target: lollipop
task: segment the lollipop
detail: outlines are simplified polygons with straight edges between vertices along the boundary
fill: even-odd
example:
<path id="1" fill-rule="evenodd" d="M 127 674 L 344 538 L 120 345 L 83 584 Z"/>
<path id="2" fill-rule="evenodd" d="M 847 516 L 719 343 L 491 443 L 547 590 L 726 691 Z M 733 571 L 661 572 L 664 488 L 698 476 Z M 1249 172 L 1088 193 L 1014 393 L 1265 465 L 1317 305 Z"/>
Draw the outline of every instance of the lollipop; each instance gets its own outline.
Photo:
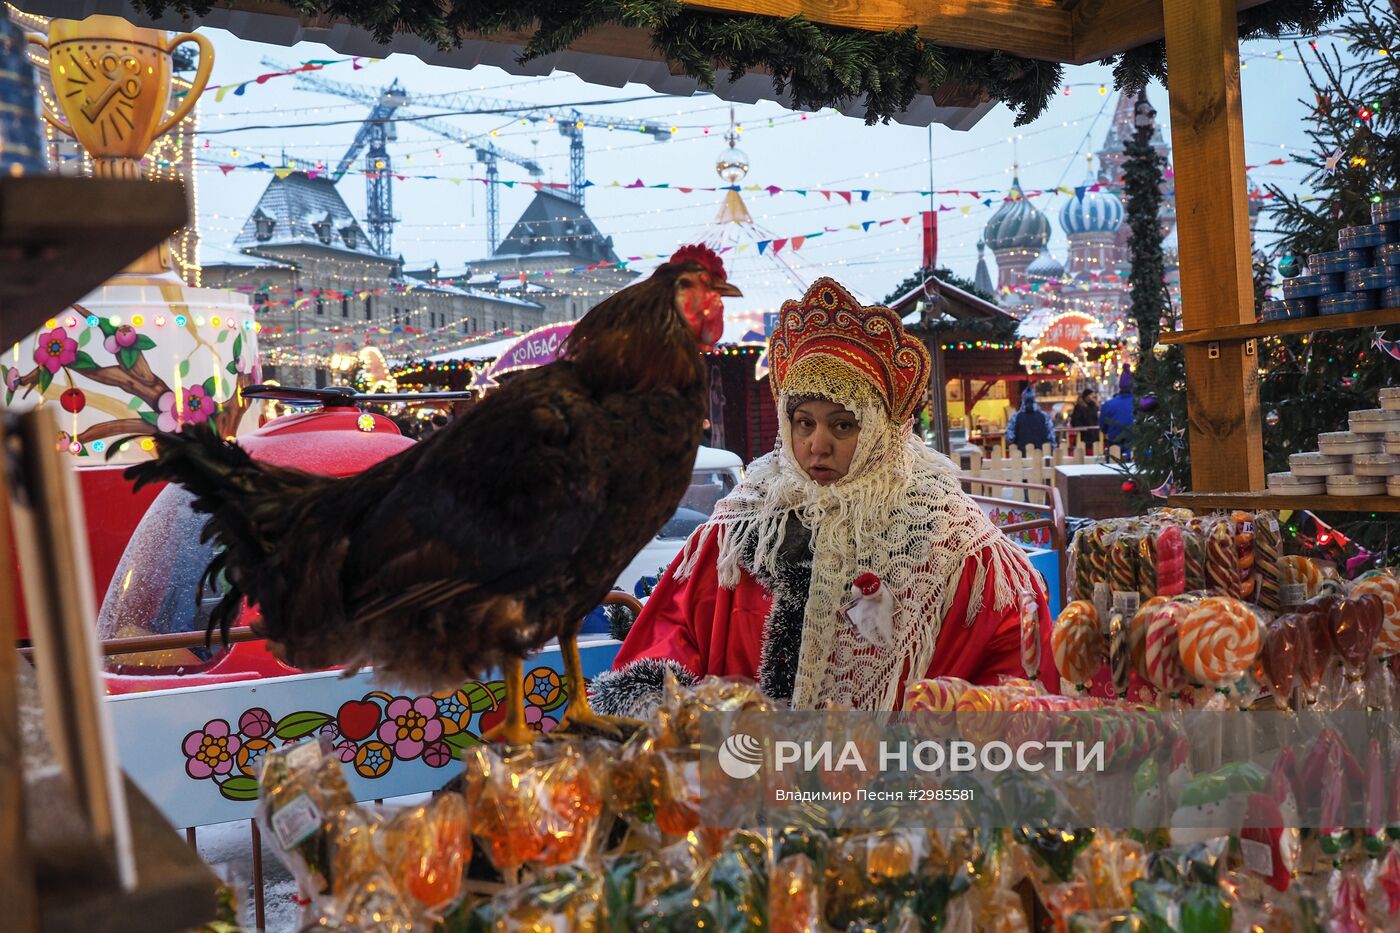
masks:
<path id="1" fill-rule="evenodd" d="M 1222 595 L 1232 596 L 1236 594 L 1238 581 L 1238 571 L 1235 535 L 1232 522 L 1222 517 L 1211 526 L 1207 542 L 1206 573 L 1209 587 Z"/>
<path id="2" fill-rule="evenodd" d="M 1237 565 L 1234 596 L 1247 601 L 1253 596 L 1255 585 L 1255 552 L 1253 532 L 1248 530 L 1237 530 L 1234 540 Z M 1236 529 L 1246 528 L 1245 521 L 1237 519 Z"/>
<path id="3" fill-rule="evenodd" d="M 1075 574 L 1074 590 L 1076 598 L 1092 599 L 1093 591 L 1094 575 L 1091 554 L 1093 547 L 1093 537 L 1086 529 L 1081 529 L 1076 535 L 1073 543 Z"/>
<path id="4" fill-rule="evenodd" d="M 1109 555 L 1109 572 L 1111 589 L 1114 593 L 1114 601 L 1118 600 L 1118 594 L 1131 594 L 1135 596 L 1138 591 L 1138 580 L 1139 564 L 1137 552 L 1138 538 L 1121 533 L 1113 542 Z"/>
<path id="5" fill-rule="evenodd" d="M 1206 564 L 1206 547 L 1204 538 L 1198 529 L 1183 530 L 1183 548 L 1186 591 L 1193 591 L 1205 589 L 1207 585 Z"/>
<path id="6" fill-rule="evenodd" d="M 1240 601 L 1226 597 L 1211 597 L 1201 601 L 1181 620 L 1178 645 L 1182 664 L 1192 682 L 1212 686 L 1223 686 L 1233 682 L 1250 667 L 1259 651 L 1261 638 L 1258 618 Z"/>
<path id="7" fill-rule="evenodd" d="M 1292 555 L 1281 558 L 1281 577 L 1297 587 L 1295 602 L 1302 602 L 1318 594 L 1323 584 L 1323 574 L 1318 564 L 1306 557 Z M 1282 603 L 1286 606 L 1292 604 L 1285 598 Z"/>
<path id="8" fill-rule="evenodd" d="M 1159 586 L 1157 564 L 1157 540 L 1151 533 L 1142 537 L 1138 544 L 1138 588 L 1141 599 L 1145 601 L 1157 595 Z"/>
<path id="9" fill-rule="evenodd" d="M 1091 681 L 1101 662 L 1102 650 L 1102 637 L 1097 614 L 1092 604 L 1078 599 L 1070 603 L 1061 613 L 1052 630 L 1052 650 L 1055 663 L 1062 677 L 1077 685 L 1086 685 Z"/>
<path id="10" fill-rule="evenodd" d="M 1186 575 L 1183 534 L 1181 528 L 1175 525 L 1167 525 L 1158 534 L 1155 542 L 1157 583 L 1156 596 L 1174 596 L 1185 592 Z"/>
<path id="11" fill-rule="evenodd" d="M 1147 679 L 1145 659 L 1146 633 L 1152 616 L 1156 609 L 1167 601 L 1164 597 L 1158 596 L 1144 602 L 1132 617 L 1129 626 L 1128 634 L 1131 664 L 1141 677 Z"/>
<path id="12" fill-rule="evenodd" d="M 1265 629 L 1255 677 L 1269 689 L 1280 709 L 1288 709 L 1289 698 L 1300 661 L 1302 639 L 1306 637 L 1300 626 L 1297 615 L 1285 615 L 1277 618 Z"/>
<path id="13" fill-rule="evenodd" d="M 1144 636 L 1144 660 L 1141 672 L 1148 681 L 1164 693 L 1169 694 L 1180 692 L 1187 684 L 1186 672 L 1183 666 L 1179 650 L 1179 629 L 1181 620 L 1189 610 L 1189 604 L 1169 601 L 1154 608 L 1147 618 Z"/>
<path id="14" fill-rule="evenodd" d="M 1019 595 L 1020 636 L 1021 658 L 1023 671 L 1026 677 L 1033 680 L 1038 676 L 1040 665 L 1040 651 L 1041 645 L 1039 615 L 1039 600 L 1033 590 L 1023 590 Z"/>
<path id="15" fill-rule="evenodd" d="M 1400 580 L 1388 572 L 1372 571 L 1359 578 L 1352 587 L 1352 595 L 1372 594 L 1381 599 L 1383 606 L 1383 619 L 1373 652 L 1378 657 L 1400 654 Z"/>
<path id="16" fill-rule="evenodd" d="M 1114 612 L 1109 620 L 1109 654 L 1111 682 L 1114 690 L 1119 696 L 1126 696 L 1128 692 L 1131 656 L 1128 621 L 1122 613 Z"/>
<path id="17" fill-rule="evenodd" d="M 1362 669 L 1376 642 L 1376 636 L 1383 623 L 1384 605 L 1380 597 L 1371 593 L 1364 593 L 1356 597 L 1338 600 L 1332 605 L 1328 613 L 1328 630 L 1334 650 L 1353 675 Z"/>
<path id="18" fill-rule="evenodd" d="M 969 682 L 960 678 L 944 676 L 913 682 L 907 689 L 904 704 L 904 711 L 945 713 L 954 711 L 960 695 L 973 688 Z"/>
<path id="19" fill-rule="evenodd" d="M 1276 516 L 1271 511 L 1257 514 L 1253 524 L 1256 567 L 1259 577 L 1258 603 L 1264 608 L 1275 612 L 1281 607 L 1280 598 L 1281 569 L 1280 564 L 1282 545 L 1280 531 Z"/>
<path id="20" fill-rule="evenodd" d="M 1323 600 L 1315 600 L 1304 604 L 1294 618 L 1300 634 L 1300 651 L 1296 674 L 1313 700 L 1332 655 L 1332 646 L 1328 622 L 1329 609 L 1336 600 L 1330 598 Z"/>

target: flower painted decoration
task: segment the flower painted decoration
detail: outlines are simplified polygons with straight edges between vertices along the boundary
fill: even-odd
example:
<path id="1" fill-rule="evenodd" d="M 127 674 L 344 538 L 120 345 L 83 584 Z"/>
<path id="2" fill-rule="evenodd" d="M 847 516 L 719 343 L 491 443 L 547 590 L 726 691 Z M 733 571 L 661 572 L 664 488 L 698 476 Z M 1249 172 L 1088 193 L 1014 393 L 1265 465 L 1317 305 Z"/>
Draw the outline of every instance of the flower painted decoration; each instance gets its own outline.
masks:
<path id="1" fill-rule="evenodd" d="M 57 374 L 63 367 L 71 365 L 78 360 L 78 345 L 76 340 L 67 336 L 65 328 L 59 327 L 42 335 L 37 341 L 34 352 L 34 363 L 48 370 L 50 374 Z"/>
<path id="2" fill-rule="evenodd" d="M 228 723 L 223 720 L 210 720 L 202 729 L 189 733 L 183 743 L 183 751 L 187 758 L 186 771 L 194 779 L 204 779 L 216 775 L 227 775 L 234 766 L 236 756 L 242 744 L 238 736 L 231 734 Z"/>
<path id="3" fill-rule="evenodd" d="M 172 391 L 165 392 L 157 399 L 157 428 L 162 431 L 174 431 L 183 425 L 198 424 L 209 420 L 216 411 L 217 405 L 202 385 L 191 385 L 184 390 L 183 405 L 177 406 L 176 394 Z"/>
<path id="4" fill-rule="evenodd" d="M 402 759 L 413 759 L 421 754 L 427 744 L 435 742 L 443 736 L 443 725 L 437 717 L 437 705 L 432 697 L 422 696 L 415 699 L 397 697 L 388 704 L 385 711 L 385 719 L 378 729 L 378 739 L 392 749 L 395 757 Z"/>

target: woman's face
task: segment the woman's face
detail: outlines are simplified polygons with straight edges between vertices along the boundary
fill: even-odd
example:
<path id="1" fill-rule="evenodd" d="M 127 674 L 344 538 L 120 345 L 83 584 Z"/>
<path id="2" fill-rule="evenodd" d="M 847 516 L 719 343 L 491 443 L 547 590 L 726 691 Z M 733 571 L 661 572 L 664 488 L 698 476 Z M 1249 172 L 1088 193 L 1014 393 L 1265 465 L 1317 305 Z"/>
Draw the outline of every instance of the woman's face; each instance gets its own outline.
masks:
<path id="1" fill-rule="evenodd" d="M 855 453 L 860 427 L 854 414 L 840 405 L 825 400 L 808 400 L 798 405 L 791 415 L 791 432 L 794 454 L 799 465 L 812 480 L 823 486 L 830 485 L 848 474 Z"/>

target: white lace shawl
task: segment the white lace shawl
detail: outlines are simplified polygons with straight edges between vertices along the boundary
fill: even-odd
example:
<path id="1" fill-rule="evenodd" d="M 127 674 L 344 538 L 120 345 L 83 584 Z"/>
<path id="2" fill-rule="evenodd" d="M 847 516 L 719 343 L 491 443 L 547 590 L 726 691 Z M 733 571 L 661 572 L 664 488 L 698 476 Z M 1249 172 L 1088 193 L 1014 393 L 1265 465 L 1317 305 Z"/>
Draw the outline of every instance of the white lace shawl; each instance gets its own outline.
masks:
<path id="1" fill-rule="evenodd" d="M 848 404 L 861 426 L 851 468 L 844 478 L 824 488 L 809 478 L 794 459 L 785 397 L 779 401 L 780 436 L 773 452 L 753 462 L 743 482 L 719 502 L 711 519 L 690 540 L 675 575 L 682 580 L 693 571 L 700 546 L 712 532 L 719 534 L 719 585 L 732 589 L 740 579 L 740 556 L 751 553 L 755 570 L 773 573 L 789 516 L 794 515 L 811 531 L 813 565 L 792 702 L 795 709 L 826 707 L 892 710 L 904 670 L 919 678 L 927 670 L 968 557 L 975 557 L 976 574 L 964 624 L 971 624 L 986 603 L 994 608 L 1012 606 L 1022 588 L 1033 587 L 1034 573 L 1025 555 L 993 525 L 974 501 L 962 492 L 953 463 L 912 437 L 911 425 L 894 426 L 879 402 Z M 892 641 L 878 649 L 848 629 L 839 612 L 855 577 L 868 570 L 877 574 L 896 596 Z M 988 573 L 994 573 L 995 591 L 985 592 Z"/>

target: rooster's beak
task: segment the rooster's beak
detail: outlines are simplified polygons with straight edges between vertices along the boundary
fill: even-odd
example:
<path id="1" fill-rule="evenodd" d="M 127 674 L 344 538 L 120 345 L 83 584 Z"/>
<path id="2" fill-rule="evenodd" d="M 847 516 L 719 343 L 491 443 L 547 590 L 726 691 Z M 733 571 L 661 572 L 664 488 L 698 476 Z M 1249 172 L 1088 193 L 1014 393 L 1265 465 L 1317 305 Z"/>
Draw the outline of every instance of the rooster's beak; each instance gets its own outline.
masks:
<path id="1" fill-rule="evenodd" d="M 716 294 L 725 297 L 743 297 L 742 291 L 735 286 L 726 281 L 712 284 L 712 291 Z"/>

